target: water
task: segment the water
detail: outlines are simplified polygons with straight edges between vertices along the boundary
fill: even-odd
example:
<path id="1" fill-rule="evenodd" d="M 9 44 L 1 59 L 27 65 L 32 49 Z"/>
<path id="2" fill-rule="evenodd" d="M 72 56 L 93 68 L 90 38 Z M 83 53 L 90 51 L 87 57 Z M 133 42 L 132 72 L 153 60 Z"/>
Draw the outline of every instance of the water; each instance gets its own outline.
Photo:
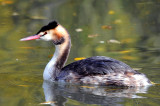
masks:
<path id="1" fill-rule="evenodd" d="M 130 106 L 134 105 L 139 106 L 147 106 L 145 105 L 158 106 L 160 103 L 160 94 L 159 92 L 160 86 L 158 85 L 147 88 L 129 88 L 131 89 L 124 88 L 108 87 L 92 86 L 82 86 L 74 84 L 49 84 L 43 81 L 42 76 L 45 65 L 50 59 L 54 51 L 52 43 L 41 41 L 36 41 L 20 42 L 19 39 L 37 33 L 41 26 L 45 25 L 50 21 L 54 19 L 63 25 L 68 30 L 71 35 L 72 41 L 72 48 L 67 64 L 75 61 L 74 58 L 81 57 L 87 57 L 101 55 L 111 57 L 122 61 L 146 74 L 150 80 L 156 83 L 160 83 L 160 40 L 160 22 L 159 17 L 160 1 L 144 0 L 136 0 L 132 1 L 128 0 L 83 0 L 85 1 L 77 0 L 44 0 L 46 1 L 38 0 L 35 1 L 31 0 L 0 0 L 0 56 L 1 54 L 0 63 L 0 106 L 25 106 L 44 105 L 46 100 L 52 101 L 51 104 L 66 105 L 66 106 L 81 105 L 91 105 L 95 106 L 99 105 L 118 106 L 124 106 L 122 105 Z"/>

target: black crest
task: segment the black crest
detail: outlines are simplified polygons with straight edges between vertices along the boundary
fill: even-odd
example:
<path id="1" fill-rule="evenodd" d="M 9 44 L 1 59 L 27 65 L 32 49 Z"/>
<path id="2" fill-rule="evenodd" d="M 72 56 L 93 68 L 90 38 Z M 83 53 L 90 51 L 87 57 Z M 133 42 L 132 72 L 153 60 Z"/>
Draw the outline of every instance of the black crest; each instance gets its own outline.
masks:
<path id="1" fill-rule="evenodd" d="M 41 32 L 45 32 L 44 31 L 56 28 L 59 24 L 55 21 L 50 22 L 48 25 L 42 27 L 37 33 L 37 34 Z"/>

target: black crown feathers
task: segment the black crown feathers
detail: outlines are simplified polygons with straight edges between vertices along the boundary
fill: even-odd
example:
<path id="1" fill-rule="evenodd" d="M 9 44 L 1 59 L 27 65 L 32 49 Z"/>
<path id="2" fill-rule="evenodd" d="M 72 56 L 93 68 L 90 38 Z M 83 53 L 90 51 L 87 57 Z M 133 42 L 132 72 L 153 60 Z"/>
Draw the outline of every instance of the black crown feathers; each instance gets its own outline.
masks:
<path id="1" fill-rule="evenodd" d="M 37 33 L 37 34 L 41 32 L 45 32 L 44 31 L 56 28 L 59 24 L 55 21 L 50 22 L 48 25 L 42 27 Z"/>

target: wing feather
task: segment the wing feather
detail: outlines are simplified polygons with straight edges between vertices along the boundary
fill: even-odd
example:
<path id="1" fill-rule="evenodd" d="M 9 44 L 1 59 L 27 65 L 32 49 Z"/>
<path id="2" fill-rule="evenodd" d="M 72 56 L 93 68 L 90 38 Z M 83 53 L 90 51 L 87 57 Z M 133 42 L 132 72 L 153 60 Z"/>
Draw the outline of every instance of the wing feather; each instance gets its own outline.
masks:
<path id="1" fill-rule="evenodd" d="M 126 64 L 122 62 L 108 57 L 102 56 L 94 56 L 96 57 L 91 57 L 86 59 L 74 62 L 64 67 L 59 75 L 58 78 L 61 78 L 66 76 L 70 74 L 68 73 L 74 73 L 76 75 L 81 76 L 85 77 L 83 76 L 99 75 L 105 75 L 113 73 L 120 73 L 125 74 L 127 72 L 134 73 L 134 74 L 138 73 L 138 72 L 134 70 L 129 66 Z"/>

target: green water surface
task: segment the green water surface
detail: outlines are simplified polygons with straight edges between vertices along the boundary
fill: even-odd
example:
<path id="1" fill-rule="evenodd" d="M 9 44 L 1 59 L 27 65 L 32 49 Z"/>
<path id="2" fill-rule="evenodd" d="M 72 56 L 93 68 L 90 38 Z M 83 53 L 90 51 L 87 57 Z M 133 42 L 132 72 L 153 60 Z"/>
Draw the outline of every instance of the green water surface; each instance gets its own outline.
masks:
<path id="1" fill-rule="evenodd" d="M 111 57 L 124 62 L 135 68 L 140 72 L 145 73 L 150 80 L 156 83 L 160 83 L 160 8 L 160 0 L 0 0 L 0 75 L 0 106 L 30 106 L 43 105 L 46 100 L 46 96 L 44 92 L 42 75 L 46 64 L 50 59 L 54 51 L 54 48 L 51 42 L 37 41 L 20 42 L 19 39 L 28 36 L 33 35 L 44 25 L 48 24 L 49 21 L 56 20 L 66 28 L 70 34 L 72 39 L 72 48 L 67 64 L 74 62 L 76 57 L 85 57 L 85 58 L 98 55 Z M 136 93 L 137 89 L 132 90 L 117 88 L 111 88 L 87 86 L 79 86 L 74 84 L 72 85 L 62 85 L 64 86 L 56 85 L 50 86 L 51 96 L 55 96 L 52 104 L 71 106 L 85 106 L 83 105 L 92 106 L 102 105 L 109 106 L 160 106 L 160 86 L 158 85 L 149 87 L 143 92 Z M 82 31 L 77 31 L 78 28 Z"/>

